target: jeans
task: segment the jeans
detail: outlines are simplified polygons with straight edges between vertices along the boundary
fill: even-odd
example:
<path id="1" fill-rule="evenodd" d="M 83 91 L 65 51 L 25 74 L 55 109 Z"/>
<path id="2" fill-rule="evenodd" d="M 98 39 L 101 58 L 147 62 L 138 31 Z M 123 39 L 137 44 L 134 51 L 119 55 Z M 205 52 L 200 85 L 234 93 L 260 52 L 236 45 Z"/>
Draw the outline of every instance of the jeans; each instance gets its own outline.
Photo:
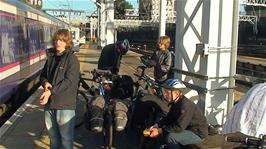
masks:
<path id="1" fill-rule="evenodd" d="M 168 133 L 166 136 L 166 141 L 165 139 L 166 143 L 167 149 L 181 149 L 182 147 L 182 145 L 197 144 L 202 142 L 203 140 L 201 138 L 191 131 L 187 130 L 184 130 L 184 131 L 177 133 Z"/>
<path id="2" fill-rule="evenodd" d="M 74 125 L 75 127 L 75 110 L 63 110 L 49 109 L 45 109 L 45 120 L 46 128 L 47 128 L 50 139 L 50 149 L 73 149 Z"/>

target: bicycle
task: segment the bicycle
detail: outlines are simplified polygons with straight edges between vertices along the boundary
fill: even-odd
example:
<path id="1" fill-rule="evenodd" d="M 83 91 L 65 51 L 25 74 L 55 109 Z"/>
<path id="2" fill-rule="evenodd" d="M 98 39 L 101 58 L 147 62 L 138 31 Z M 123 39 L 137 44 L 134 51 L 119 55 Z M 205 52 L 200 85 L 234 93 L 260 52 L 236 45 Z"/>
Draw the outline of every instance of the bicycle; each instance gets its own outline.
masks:
<path id="1" fill-rule="evenodd" d="M 104 112 L 104 129 L 103 133 L 104 135 L 104 139 L 105 145 L 104 143 L 105 148 L 112 148 L 113 136 L 113 119 L 112 112 L 113 108 L 111 99 L 109 98 L 110 92 L 112 86 L 113 80 L 112 82 L 114 75 L 110 72 L 112 71 L 106 70 L 95 69 L 92 71 L 91 72 L 93 76 L 93 80 L 98 83 L 98 89 L 96 95 L 101 95 L 103 96 L 105 101 Z"/>
<path id="2" fill-rule="evenodd" d="M 243 137 L 227 136 L 226 135 L 225 139 L 227 142 L 231 142 L 240 143 L 244 145 L 243 147 L 237 147 L 233 149 L 266 149 L 266 135 L 261 135 L 260 138 L 248 136 Z"/>
<path id="3" fill-rule="evenodd" d="M 137 71 L 134 73 L 132 74 L 138 78 L 136 82 L 134 84 L 136 88 L 134 95 L 134 100 L 136 105 L 140 98 L 141 98 L 145 96 L 145 94 L 152 95 L 154 95 L 160 98 L 162 95 L 160 88 L 161 87 L 159 83 L 155 81 L 155 79 L 145 73 L 146 69 L 149 68 L 149 61 L 148 63 L 149 56 L 142 56 L 141 58 L 140 56 L 141 62 L 142 65 L 141 65 L 137 67 Z M 158 117 L 154 116 L 155 110 L 154 108 L 153 111 L 149 112 L 148 115 L 149 118 L 145 120 L 144 124 L 142 125 L 136 125 L 139 137 L 138 137 L 140 142 L 139 145 L 140 145 L 139 148 L 143 148 L 147 144 L 145 143 L 149 142 L 152 143 L 148 145 L 152 145 L 154 143 L 153 139 L 151 139 L 144 137 L 142 133 L 145 129 L 150 127 Z M 135 120 L 135 119 L 133 115 L 133 124 Z M 144 82 L 144 85 L 140 83 Z"/>
<path id="4" fill-rule="evenodd" d="M 161 95 L 159 82 L 158 84 L 155 80 L 155 79 L 145 73 L 146 69 L 149 68 L 147 62 L 149 57 L 145 56 L 142 56 L 140 57 L 142 65 L 138 66 L 137 68 L 137 72 L 136 72 L 132 74 L 138 78 L 138 79 L 134 84 L 136 88 L 135 91 L 134 96 L 134 100 L 135 100 L 139 97 L 143 96 L 145 92 L 149 94 L 151 94 L 156 95 L 160 97 Z M 144 81 L 145 83 L 144 87 L 141 86 L 141 81 Z"/>
<path id="5" fill-rule="evenodd" d="M 104 137 L 105 147 L 108 148 L 112 148 L 113 141 L 114 127 L 114 122 L 118 122 L 116 121 L 118 120 L 113 118 L 122 118 L 116 114 L 120 113 L 119 110 L 123 110 L 125 109 L 120 109 L 121 104 L 119 103 L 123 103 L 124 107 L 123 108 L 127 107 L 125 113 L 130 110 L 127 109 L 131 107 L 131 105 L 132 91 L 128 90 L 130 87 L 127 86 L 129 76 L 112 74 L 109 70 L 102 70 L 96 69 L 92 71 L 92 72 L 94 80 L 98 83 L 98 91 L 97 95 L 101 95 L 104 97 L 105 103 L 104 110 L 103 108 L 104 114 Z M 116 130 L 118 131 L 122 131 L 121 127 L 117 127 Z M 112 100 L 114 99 L 121 99 L 119 100 Z M 127 118 L 126 116 L 126 120 L 127 122 Z M 117 112 L 119 113 L 114 113 Z M 122 121 L 117 121 L 120 122 Z"/>
<path id="6" fill-rule="evenodd" d="M 99 95 L 103 96 L 105 101 L 105 105 L 103 109 L 104 113 L 104 118 L 103 116 L 104 122 L 104 132 L 103 130 L 104 136 L 104 143 L 105 148 L 112 148 L 113 140 L 113 121 L 114 123 L 113 115 L 114 115 L 113 111 L 115 107 L 114 106 L 117 101 L 112 99 L 124 99 L 126 98 L 123 98 L 125 94 L 129 93 L 126 91 L 118 95 L 115 94 L 119 93 L 114 89 L 117 87 L 117 81 L 123 80 L 124 76 L 116 75 L 111 73 L 111 71 L 107 70 L 94 69 L 88 73 L 92 74 L 92 79 L 82 78 L 83 74 L 81 74 L 80 85 L 81 86 L 86 90 L 84 91 L 79 90 L 79 94 L 85 98 L 87 111 L 90 107 L 88 106 L 90 105 L 92 101 L 91 99 L 86 96 L 89 94 L 93 96 L 91 97 Z M 97 83 L 97 85 L 89 85 L 84 81 L 87 80 L 92 81 Z M 91 129 L 90 125 L 88 120 L 86 120 L 85 124 L 86 128 Z M 90 118 L 89 113 L 85 112 L 85 119 L 86 119 Z M 129 104 L 128 106 L 129 108 L 131 104 Z"/>
<path id="7" fill-rule="evenodd" d="M 112 83 L 112 81 L 108 80 L 111 73 L 110 71 L 96 70 L 95 68 L 93 71 L 87 72 L 91 74 L 92 74 L 93 78 L 92 79 L 82 77 L 86 74 L 80 72 L 80 76 L 79 87 L 81 87 L 85 90 L 78 90 L 78 95 L 81 95 L 85 101 L 86 105 L 86 111 L 88 111 L 90 102 L 93 100 L 91 99 L 93 97 L 97 95 L 101 95 L 106 99 L 104 100 L 108 99 L 108 94 L 107 94 L 110 89 L 109 90 L 109 85 L 113 84 Z M 108 125 L 110 126 L 109 133 L 104 133 L 108 135 L 108 137 L 107 138 L 105 134 L 104 136 L 104 142 L 109 141 L 108 146 L 111 146 L 112 138 L 112 125 Z M 87 81 L 93 81 L 97 83 L 98 83 L 98 87 L 96 87 L 85 82 Z M 84 119 L 83 121 L 75 125 L 75 128 L 77 128 L 84 124 Z M 106 119 L 107 118 L 109 124 L 112 124 L 112 122 L 110 122 L 110 117 L 112 116 L 106 115 L 105 118 Z M 90 127 L 88 123 L 85 123 L 85 127 L 89 129 Z M 107 114 L 111 114 L 108 109 L 108 111 Z M 85 120 L 87 115 L 85 113 Z M 107 77 L 108 79 L 103 79 Z M 90 98 L 89 96 L 91 96 L 91 98 Z M 108 105 L 110 104 L 108 103 L 107 103 Z"/>

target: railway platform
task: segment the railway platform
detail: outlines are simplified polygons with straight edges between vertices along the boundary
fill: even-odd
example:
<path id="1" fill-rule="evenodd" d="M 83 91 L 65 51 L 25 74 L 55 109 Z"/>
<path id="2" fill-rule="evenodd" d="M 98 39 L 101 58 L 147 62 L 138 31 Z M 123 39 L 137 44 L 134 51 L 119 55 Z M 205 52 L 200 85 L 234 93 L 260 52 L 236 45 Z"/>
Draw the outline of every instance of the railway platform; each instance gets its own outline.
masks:
<path id="1" fill-rule="evenodd" d="M 44 119 L 43 106 L 40 105 L 38 101 L 39 96 L 42 90 L 41 86 L 17 111 L 0 129 L 0 149 L 49 149 L 49 139 L 45 128 Z M 103 148 L 103 134 L 96 134 L 89 131 L 82 125 L 76 128 L 75 127 L 74 149 L 94 149 Z M 81 70 L 85 72 L 97 67 L 98 58 L 100 54 L 100 50 L 97 50 L 96 46 L 92 45 L 83 45 L 79 53 L 77 53 L 80 62 Z M 120 133 L 115 133 L 114 143 L 114 147 L 118 149 L 138 149 L 138 139 L 134 131 L 127 127 L 127 131 Z M 215 135 L 209 137 L 206 142 L 202 144 L 201 148 L 207 149 L 229 149 L 240 145 L 235 143 L 229 143 L 224 141 L 224 136 L 220 135 Z M 139 54 L 132 52 L 128 52 L 128 54 L 123 57 L 122 64 L 120 74 L 128 74 L 132 75 L 135 69 L 139 65 L 138 60 Z M 85 103 L 83 100 L 77 99 L 77 112 L 76 110 L 77 119 L 76 120 L 77 124 L 82 124 Z"/>

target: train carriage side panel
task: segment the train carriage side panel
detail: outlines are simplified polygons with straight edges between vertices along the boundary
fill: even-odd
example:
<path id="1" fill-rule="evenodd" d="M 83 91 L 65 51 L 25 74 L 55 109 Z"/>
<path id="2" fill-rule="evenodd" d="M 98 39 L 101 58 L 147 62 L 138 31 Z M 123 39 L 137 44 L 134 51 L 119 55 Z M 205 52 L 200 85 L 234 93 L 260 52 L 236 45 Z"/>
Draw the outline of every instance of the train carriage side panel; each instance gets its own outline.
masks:
<path id="1" fill-rule="evenodd" d="M 67 24 L 51 16 L 40 11 L 34 9 L 18 1 L 10 0 L 6 0 L 4 1 L 0 1 L 0 69 L 0 105 L 4 103 L 12 96 L 16 94 L 22 84 L 30 80 L 38 74 L 42 68 L 44 64 L 46 55 L 46 49 L 51 47 L 52 36 L 59 27 L 64 28 L 68 25 Z"/>

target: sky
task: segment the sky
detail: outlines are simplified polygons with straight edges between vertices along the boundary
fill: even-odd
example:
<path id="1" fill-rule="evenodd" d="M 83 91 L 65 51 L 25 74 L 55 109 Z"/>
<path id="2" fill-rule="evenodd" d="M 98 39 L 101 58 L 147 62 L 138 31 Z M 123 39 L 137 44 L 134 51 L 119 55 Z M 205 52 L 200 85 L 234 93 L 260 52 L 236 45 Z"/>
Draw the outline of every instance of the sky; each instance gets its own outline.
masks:
<path id="1" fill-rule="evenodd" d="M 96 6 L 93 1 L 94 0 L 43 0 L 43 9 L 67 9 L 71 8 L 73 10 L 83 10 L 88 14 L 86 15 L 90 14 L 96 10 Z M 127 0 L 128 2 L 132 4 L 134 8 L 138 8 L 138 0 Z"/>

